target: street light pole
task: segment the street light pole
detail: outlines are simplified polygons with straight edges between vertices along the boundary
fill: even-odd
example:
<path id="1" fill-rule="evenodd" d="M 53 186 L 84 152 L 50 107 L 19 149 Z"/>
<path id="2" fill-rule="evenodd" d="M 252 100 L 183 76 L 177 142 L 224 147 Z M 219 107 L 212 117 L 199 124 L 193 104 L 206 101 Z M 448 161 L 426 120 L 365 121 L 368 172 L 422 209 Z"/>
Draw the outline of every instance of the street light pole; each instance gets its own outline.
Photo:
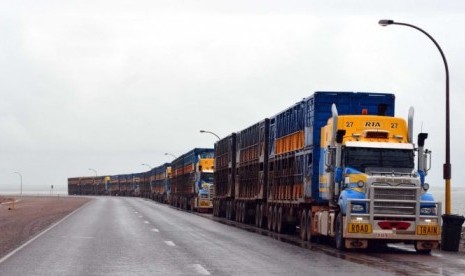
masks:
<path id="1" fill-rule="evenodd" d="M 451 174 L 450 151 L 450 120 L 449 89 L 449 71 L 446 58 L 440 46 L 432 36 L 422 29 L 411 24 L 406 23 L 396 22 L 393 20 L 379 20 L 378 24 L 382 26 L 397 25 L 406 26 L 418 30 L 429 38 L 435 45 L 439 51 L 443 60 L 446 76 L 446 101 L 445 108 L 446 116 L 445 139 L 446 137 L 445 146 L 445 163 L 443 166 L 443 177 L 445 181 L 445 200 L 446 202 L 445 215 L 443 215 L 442 248 L 443 250 L 454 251 L 458 251 L 458 245 L 460 240 L 461 226 L 465 219 L 463 216 L 451 215 Z M 459 237 L 449 237 L 457 235 Z"/>
<path id="2" fill-rule="evenodd" d="M 94 194 L 96 194 L 96 191 L 95 182 L 98 175 L 97 171 L 95 169 L 89 168 L 89 170 L 93 171 L 95 174 L 95 176 L 93 180 L 93 184 Z"/>
<path id="3" fill-rule="evenodd" d="M 19 175 L 20 179 L 20 197 L 22 197 L 22 174 L 18 172 L 14 172 L 14 173 Z"/>
<path id="4" fill-rule="evenodd" d="M 445 154 L 445 163 L 443 166 L 443 177 L 445 180 L 445 194 L 446 208 L 445 213 L 450 215 L 451 211 L 451 201 L 450 197 L 451 185 L 451 174 L 450 151 L 450 119 L 449 115 L 450 111 L 449 106 L 449 71 L 447 61 L 445 56 L 441 48 L 434 38 L 425 31 L 418 27 L 410 24 L 405 23 L 395 22 L 392 20 L 380 20 L 379 23 L 381 26 L 396 25 L 400 25 L 410 27 L 415 29 L 421 32 L 427 36 L 435 45 L 439 51 L 441 55 L 445 67 L 446 79 L 446 131 Z"/>
<path id="5" fill-rule="evenodd" d="M 216 134 L 210 131 L 204 130 L 200 130 L 200 133 L 208 133 L 213 135 L 217 137 L 218 140 L 221 140 L 219 136 Z"/>

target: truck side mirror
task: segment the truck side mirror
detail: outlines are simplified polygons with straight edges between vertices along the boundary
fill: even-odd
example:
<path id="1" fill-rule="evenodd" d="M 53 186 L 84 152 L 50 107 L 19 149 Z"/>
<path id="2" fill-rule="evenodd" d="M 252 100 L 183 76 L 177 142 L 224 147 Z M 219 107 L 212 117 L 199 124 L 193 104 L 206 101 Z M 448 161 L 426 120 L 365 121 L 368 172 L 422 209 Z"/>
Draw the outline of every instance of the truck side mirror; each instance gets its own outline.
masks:
<path id="1" fill-rule="evenodd" d="M 430 150 L 426 149 L 425 152 L 425 171 L 428 172 L 431 168 L 431 160 L 432 152 Z"/>

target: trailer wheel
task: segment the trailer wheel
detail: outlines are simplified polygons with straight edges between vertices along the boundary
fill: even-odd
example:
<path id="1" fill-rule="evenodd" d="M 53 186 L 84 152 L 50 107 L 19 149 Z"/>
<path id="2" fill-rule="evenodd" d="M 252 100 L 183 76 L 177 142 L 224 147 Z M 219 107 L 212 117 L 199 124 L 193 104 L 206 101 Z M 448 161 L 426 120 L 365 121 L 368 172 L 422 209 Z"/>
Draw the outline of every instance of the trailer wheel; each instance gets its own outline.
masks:
<path id="1" fill-rule="evenodd" d="M 310 210 L 308 210 L 306 224 L 306 236 L 308 241 L 312 241 L 312 211 Z"/>
<path id="2" fill-rule="evenodd" d="M 241 206 L 240 204 L 241 213 L 240 222 L 243 223 L 247 223 L 246 214 L 246 203 L 244 202 L 242 202 Z"/>
<path id="3" fill-rule="evenodd" d="M 280 207 L 278 209 L 277 207 L 276 222 L 276 231 L 277 233 L 281 233 L 283 229 L 283 209 L 284 208 Z"/>
<path id="4" fill-rule="evenodd" d="M 276 206 L 275 205 L 273 209 L 272 224 L 272 230 L 273 232 L 277 232 L 277 225 L 278 211 L 278 207 Z"/>
<path id="5" fill-rule="evenodd" d="M 217 217 L 218 217 L 218 202 L 217 200 L 213 200 L 213 215 Z"/>
<path id="6" fill-rule="evenodd" d="M 307 228 L 307 213 L 305 209 L 303 209 L 301 214 L 300 217 L 300 225 L 299 225 L 300 230 L 299 235 L 301 240 L 306 241 L 307 239 L 307 232 L 306 234 Z"/>
<path id="7" fill-rule="evenodd" d="M 230 220 L 230 205 L 229 201 L 226 201 L 226 219 Z"/>
<path id="8" fill-rule="evenodd" d="M 242 206 L 241 202 L 238 202 L 236 206 L 236 221 L 241 222 L 243 221 L 241 221 L 242 217 L 242 210 L 241 206 Z"/>
<path id="9" fill-rule="evenodd" d="M 243 202 L 239 203 L 237 207 L 238 209 L 239 214 L 238 217 L 238 221 L 242 223 L 244 222 L 243 219 L 244 218 L 243 215 L 243 210 L 244 212 L 243 206 Z"/>
<path id="10" fill-rule="evenodd" d="M 255 226 L 257 227 L 261 227 L 259 226 L 260 212 L 260 204 L 257 204 L 255 210 Z"/>
<path id="11" fill-rule="evenodd" d="M 345 240 L 343 237 L 343 217 L 342 213 L 339 213 L 337 216 L 335 226 L 335 244 L 336 248 L 342 251 L 346 250 L 345 245 Z"/>
<path id="12" fill-rule="evenodd" d="M 190 201 L 190 211 L 193 211 L 191 212 L 195 211 L 195 203 L 196 199 L 192 198 Z M 198 212 L 200 212 L 200 208 L 198 206 L 197 211 Z"/>
<path id="13" fill-rule="evenodd" d="M 227 204 L 228 218 L 229 220 L 233 220 L 232 213 L 232 207 L 233 203 L 232 201 L 228 201 Z"/>
<path id="14" fill-rule="evenodd" d="M 273 218 L 273 210 L 272 206 L 269 206 L 268 211 L 268 213 L 267 220 L 268 218 L 267 225 L 268 230 L 272 231 L 273 220 L 272 216 Z"/>
<path id="15" fill-rule="evenodd" d="M 225 202 L 223 200 L 219 200 L 217 201 L 218 203 L 217 207 L 218 209 L 218 217 L 225 217 Z"/>

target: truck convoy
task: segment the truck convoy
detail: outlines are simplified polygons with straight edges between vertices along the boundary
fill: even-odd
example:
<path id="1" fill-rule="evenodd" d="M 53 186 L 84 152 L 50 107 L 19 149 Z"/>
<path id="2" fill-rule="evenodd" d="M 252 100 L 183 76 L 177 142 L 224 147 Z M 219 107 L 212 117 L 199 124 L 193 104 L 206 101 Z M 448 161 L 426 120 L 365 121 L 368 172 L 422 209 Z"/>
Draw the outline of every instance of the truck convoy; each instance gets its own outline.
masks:
<path id="1" fill-rule="evenodd" d="M 265 227 L 272 231 L 298 233 L 302 240 L 314 240 L 317 236 L 331 239 L 339 249 L 368 247 L 369 243 L 373 245 L 394 242 L 414 242 L 417 252 L 426 253 L 437 247 L 440 241 L 441 207 L 427 191 L 429 186 L 424 179 L 429 168 L 430 152 L 424 149 L 425 133 L 419 133 L 417 149 L 413 143 L 413 109 L 410 113 L 408 124 L 404 119 L 394 117 L 395 99 L 394 94 L 331 92 L 317 92 L 287 109 L 244 130 L 230 135 L 215 144 L 215 183 L 218 193 L 214 201 L 213 212 L 215 216 L 221 216 L 245 223 L 254 222 L 257 227 Z M 415 152 L 418 157 L 418 168 L 414 168 Z"/>
<path id="2" fill-rule="evenodd" d="M 418 253 L 428 253 L 440 244 L 441 204 L 435 201 L 429 192 L 425 178 L 430 166 L 430 152 L 424 148 L 427 133 L 419 133 L 416 147 L 413 141 L 413 108 L 409 112 L 408 120 L 394 116 L 395 98 L 393 94 L 385 93 L 345 92 L 316 92 L 308 97 L 279 113 L 254 124 L 243 130 L 231 134 L 215 143 L 214 149 L 194 149 L 176 159 L 172 162 L 139 174 L 140 186 L 134 185 L 135 175 L 124 175 L 108 177 L 110 185 L 100 187 L 110 187 L 111 194 L 144 196 L 185 209 L 207 212 L 211 210 L 215 216 L 252 224 L 279 233 L 298 234 L 302 240 L 331 240 L 338 249 L 360 248 L 398 242 L 413 243 Z M 92 182 L 87 178 L 68 178 L 69 194 L 92 194 Z M 87 183 L 80 189 L 80 179 Z M 115 188 L 119 181 L 119 193 Z M 415 169 L 415 155 L 418 159 Z"/>

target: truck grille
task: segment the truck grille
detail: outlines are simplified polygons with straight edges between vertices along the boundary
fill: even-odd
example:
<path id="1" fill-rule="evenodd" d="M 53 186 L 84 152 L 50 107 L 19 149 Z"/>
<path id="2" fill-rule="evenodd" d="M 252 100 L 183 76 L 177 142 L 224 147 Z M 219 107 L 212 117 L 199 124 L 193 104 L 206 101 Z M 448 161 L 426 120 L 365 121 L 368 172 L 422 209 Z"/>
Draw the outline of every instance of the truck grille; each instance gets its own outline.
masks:
<path id="1" fill-rule="evenodd" d="M 394 214 L 399 215 L 415 215 L 416 201 L 416 189 L 407 189 L 399 187 L 393 187 L 389 188 L 385 187 L 373 187 L 374 211 L 374 215 L 384 215 L 382 214 L 390 215 Z"/>
<path id="2" fill-rule="evenodd" d="M 209 188 L 210 197 L 212 200 L 215 196 L 215 185 L 211 185 Z"/>

